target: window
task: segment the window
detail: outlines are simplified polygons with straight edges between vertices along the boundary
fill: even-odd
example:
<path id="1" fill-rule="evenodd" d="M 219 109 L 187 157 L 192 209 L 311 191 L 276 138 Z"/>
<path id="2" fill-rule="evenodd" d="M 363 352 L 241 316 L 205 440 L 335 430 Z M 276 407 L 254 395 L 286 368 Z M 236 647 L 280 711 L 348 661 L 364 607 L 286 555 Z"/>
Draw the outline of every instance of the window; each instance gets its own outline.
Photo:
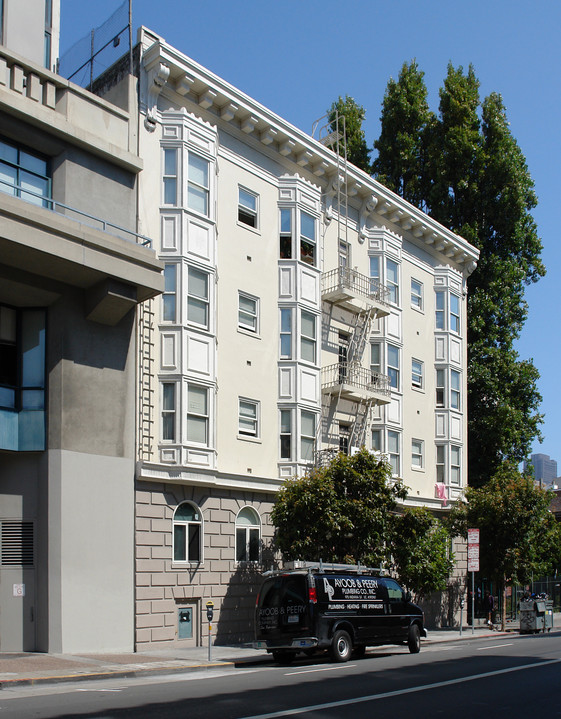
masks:
<path id="1" fill-rule="evenodd" d="M 424 367 L 423 362 L 413 358 L 412 361 L 412 387 L 416 389 L 423 389 L 423 383 Z"/>
<path id="2" fill-rule="evenodd" d="M 422 440 L 416 439 L 412 439 L 412 468 L 421 468 L 424 466 L 423 455 L 424 454 L 423 449 L 424 444 Z"/>
<path id="3" fill-rule="evenodd" d="M 173 264 L 166 264 L 164 267 L 164 281 L 163 304 L 163 321 L 176 322 L 176 304 L 177 282 L 177 265 Z"/>
<path id="4" fill-rule="evenodd" d="M 445 369 L 436 369 L 436 407 L 445 407 Z"/>
<path id="5" fill-rule="evenodd" d="M 52 70 L 51 63 L 51 46 L 52 24 L 52 0 L 45 0 L 45 31 L 44 54 L 44 65 L 47 69 Z"/>
<path id="6" fill-rule="evenodd" d="M 450 304 L 450 326 L 449 328 L 451 332 L 460 333 L 460 318 L 459 299 L 458 295 L 450 294 L 449 298 Z"/>
<path id="7" fill-rule="evenodd" d="M 280 458 L 283 460 L 292 460 L 292 410 L 280 410 Z"/>
<path id="8" fill-rule="evenodd" d="M 388 344 L 387 351 L 387 369 L 390 380 L 390 386 L 395 389 L 399 390 L 399 371 L 400 364 L 399 359 L 400 351 L 398 347 Z"/>
<path id="9" fill-rule="evenodd" d="M 300 450 L 301 458 L 304 462 L 312 462 L 313 460 L 315 440 L 316 424 L 316 414 L 303 410 L 301 413 L 301 446 Z"/>
<path id="10" fill-rule="evenodd" d="M 0 433 L 0 448 L 15 451 L 39 451 L 45 449 L 45 395 L 46 375 L 45 366 L 46 334 L 46 312 L 41 309 L 17 309 L 0 304 L 0 425 L 6 429 Z"/>
<path id="11" fill-rule="evenodd" d="M 188 200 L 187 204 L 189 208 L 195 211 L 208 216 L 209 212 L 209 162 L 202 157 L 192 152 L 189 152 L 188 161 Z"/>
<path id="12" fill-rule="evenodd" d="M 351 264 L 350 259 L 350 255 L 351 251 L 350 244 L 341 239 L 339 241 L 339 253 L 338 251 L 339 267 L 342 268 L 349 268 Z"/>
<path id="13" fill-rule="evenodd" d="M 423 287 L 422 283 L 414 279 L 411 279 L 411 306 L 414 308 L 423 311 Z"/>
<path id="14" fill-rule="evenodd" d="M 284 308 L 280 310 L 280 355 L 281 359 L 292 359 L 292 309 Z"/>
<path id="15" fill-rule="evenodd" d="M 380 256 L 372 256 L 369 258 L 370 262 L 370 276 L 371 280 L 370 285 L 370 292 L 374 294 L 378 293 L 380 289 Z"/>
<path id="16" fill-rule="evenodd" d="M 162 384 L 162 441 L 175 441 L 176 437 L 176 387 L 175 383 L 170 383 L 166 382 Z"/>
<path id="17" fill-rule="evenodd" d="M 371 357 L 370 362 L 371 378 L 371 382 L 376 382 L 381 372 L 381 347 L 380 343 L 371 343 Z"/>
<path id="18" fill-rule="evenodd" d="M 261 522 L 258 514 L 252 507 L 244 507 L 238 514 L 236 518 L 236 562 L 258 562 L 260 553 L 260 528 Z"/>
<path id="19" fill-rule="evenodd" d="M 258 300 L 255 298 L 240 292 L 239 294 L 238 307 L 238 328 L 254 333 L 258 333 Z"/>
<path id="20" fill-rule="evenodd" d="M 163 195 L 163 201 L 165 205 L 177 205 L 177 187 L 178 183 L 177 162 L 177 149 L 171 149 L 165 148 L 164 152 Z"/>
<path id="21" fill-rule="evenodd" d="M 187 293 L 188 313 L 188 322 L 193 323 L 208 329 L 209 307 L 209 274 L 193 267 L 189 267 L 188 272 L 188 288 Z"/>
<path id="22" fill-rule="evenodd" d="M 346 455 L 349 453 L 351 430 L 350 429 L 350 425 L 340 422 L 339 425 L 339 451 Z"/>
<path id="23" fill-rule="evenodd" d="M 435 323 L 436 329 L 443 330 L 445 329 L 445 293 L 441 291 L 436 291 L 435 296 L 435 305 L 436 309 L 435 316 Z"/>
<path id="24" fill-rule="evenodd" d="M 315 267 L 316 261 L 316 246 L 315 227 L 316 221 L 314 217 L 303 211 L 300 214 L 300 260 Z"/>
<path id="25" fill-rule="evenodd" d="M 174 514 L 173 523 L 173 562 L 198 563 L 202 561 L 202 519 L 200 511 L 195 505 L 190 502 L 184 502 L 177 507 Z"/>
<path id="26" fill-rule="evenodd" d="M 51 196 L 51 182 L 48 172 L 48 165 L 47 160 L 20 147 L 0 139 L 0 191 L 23 199 L 34 204 L 45 207 L 49 206 L 48 200 Z"/>
<path id="27" fill-rule="evenodd" d="M 436 481 L 440 483 L 444 483 L 446 478 L 445 469 L 445 445 L 437 445 L 436 450 Z"/>
<path id="28" fill-rule="evenodd" d="M 316 363 L 316 317 L 312 314 L 303 310 L 301 312 L 301 359 L 312 363 Z"/>
<path id="29" fill-rule="evenodd" d="M 393 304 L 399 304 L 399 271 L 398 264 L 394 261 L 387 258 L 386 261 L 386 283 L 389 294 L 389 301 Z"/>
<path id="30" fill-rule="evenodd" d="M 292 259 L 292 209 L 280 209 L 280 240 L 279 255 L 280 259 Z"/>
<path id="31" fill-rule="evenodd" d="M 381 430 L 377 428 L 378 429 L 372 429 L 371 436 L 371 445 L 372 451 L 377 452 L 382 452 L 382 445 Z"/>
<path id="32" fill-rule="evenodd" d="M 259 403 L 253 400 L 239 399 L 238 432 L 241 435 L 255 438 L 259 437 L 259 417 L 258 415 Z"/>
<path id="33" fill-rule="evenodd" d="M 391 466 L 393 476 L 400 476 L 400 433 L 390 430 L 388 432 L 388 452 L 389 462 Z"/>
<path id="34" fill-rule="evenodd" d="M 460 373 L 455 370 L 450 370 L 450 406 L 452 409 L 461 410 L 460 403 Z"/>
<path id="35" fill-rule="evenodd" d="M 258 206 L 258 196 L 251 192 L 240 187 L 239 188 L 238 213 L 238 221 L 251 227 L 257 228 L 257 220 L 258 216 L 257 212 Z"/>
<path id="36" fill-rule="evenodd" d="M 209 425 L 208 393 L 208 389 L 204 387 L 192 384 L 188 384 L 187 397 L 187 441 L 205 445 L 208 445 L 209 435 L 208 429 Z"/>
<path id="37" fill-rule="evenodd" d="M 459 446 L 451 445 L 450 450 L 450 482 L 453 484 L 460 485 L 461 481 L 461 449 Z"/>

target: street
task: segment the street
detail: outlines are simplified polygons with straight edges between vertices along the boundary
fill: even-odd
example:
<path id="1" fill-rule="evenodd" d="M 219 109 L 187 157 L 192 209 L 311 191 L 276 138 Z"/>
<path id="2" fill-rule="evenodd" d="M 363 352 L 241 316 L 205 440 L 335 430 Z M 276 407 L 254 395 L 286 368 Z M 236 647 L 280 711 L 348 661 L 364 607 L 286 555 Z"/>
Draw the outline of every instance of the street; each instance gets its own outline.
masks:
<path id="1" fill-rule="evenodd" d="M 9 688 L 0 691 L 0 716 L 12 719 L 88 717 L 92 719 L 121 719 L 125 717 L 160 719 L 268 719 L 297 716 L 327 719 L 371 717 L 382 711 L 386 715 L 405 717 L 412 714 L 417 717 L 439 716 L 465 719 L 500 710 L 505 716 L 561 716 L 558 693 L 561 658 L 561 632 L 523 636 L 517 634 L 423 646 L 420 654 L 410 655 L 406 647 L 389 646 L 370 650 L 364 659 L 352 660 L 345 664 L 333 664 L 328 657 L 300 660 L 289 666 L 280 667 L 271 662 L 170 675 Z"/>

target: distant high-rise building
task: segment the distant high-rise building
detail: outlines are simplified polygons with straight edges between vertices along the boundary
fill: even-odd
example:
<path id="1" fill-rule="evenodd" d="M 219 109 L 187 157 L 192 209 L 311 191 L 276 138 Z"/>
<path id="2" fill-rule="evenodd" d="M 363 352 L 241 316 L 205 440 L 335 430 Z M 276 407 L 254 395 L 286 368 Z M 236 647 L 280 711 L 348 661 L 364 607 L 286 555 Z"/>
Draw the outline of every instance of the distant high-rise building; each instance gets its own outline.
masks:
<path id="1" fill-rule="evenodd" d="M 531 464 L 534 468 L 535 481 L 541 485 L 551 485 L 558 475 L 557 461 L 552 459 L 547 455 L 539 453 L 537 454 L 532 454 L 530 463 L 526 462 L 525 465 L 525 469 Z"/>

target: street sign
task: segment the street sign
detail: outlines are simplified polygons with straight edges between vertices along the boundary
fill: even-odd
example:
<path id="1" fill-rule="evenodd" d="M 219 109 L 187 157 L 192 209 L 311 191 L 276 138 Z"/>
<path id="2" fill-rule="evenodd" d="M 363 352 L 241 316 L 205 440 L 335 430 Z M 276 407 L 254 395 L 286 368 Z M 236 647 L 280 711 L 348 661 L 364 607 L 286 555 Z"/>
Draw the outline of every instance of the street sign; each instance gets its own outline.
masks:
<path id="1" fill-rule="evenodd" d="M 470 558 L 468 555 L 468 572 L 478 572 L 479 570 L 479 557 L 475 558 Z"/>
<path id="2" fill-rule="evenodd" d="M 479 538 L 480 530 L 475 528 L 471 528 L 473 529 L 468 529 L 468 544 L 479 544 Z"/>
<path id="3" fill-rule="evenodd" d="M 479 560 L 479 547 L 478 543 L 473 545 L 468 545 L 468 559 L 474 559 Z M 479 570 L 474 570 L 477 571 Z"/>

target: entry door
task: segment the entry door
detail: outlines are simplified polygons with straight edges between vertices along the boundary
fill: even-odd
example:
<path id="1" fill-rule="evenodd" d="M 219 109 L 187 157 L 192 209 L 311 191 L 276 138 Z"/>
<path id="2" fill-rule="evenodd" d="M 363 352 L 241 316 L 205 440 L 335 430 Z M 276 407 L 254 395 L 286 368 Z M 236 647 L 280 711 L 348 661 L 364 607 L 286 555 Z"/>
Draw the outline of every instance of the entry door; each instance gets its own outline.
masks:
<path id="1" fill-rule="evenodd" d="M 27 652 L 36 650 L 35 635 L 35 569 L 0 567 L 0 652 Z"/>

